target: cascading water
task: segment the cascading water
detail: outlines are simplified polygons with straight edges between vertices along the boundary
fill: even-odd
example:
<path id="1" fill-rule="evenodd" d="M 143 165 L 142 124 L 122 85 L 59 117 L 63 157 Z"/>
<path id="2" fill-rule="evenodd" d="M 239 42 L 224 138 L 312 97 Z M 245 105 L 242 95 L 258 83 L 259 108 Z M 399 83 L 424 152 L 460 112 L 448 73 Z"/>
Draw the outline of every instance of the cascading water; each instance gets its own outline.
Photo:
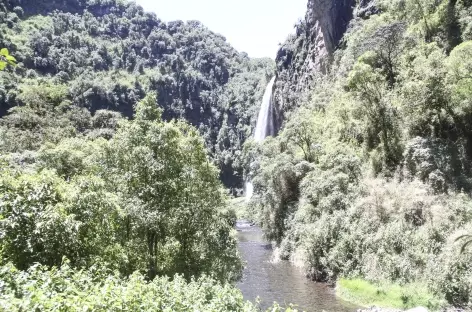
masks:
<path id="1" fill-rule="evenodd" d="M 254 139 L 255 142 L 262 142 L 267 136 L 274 135 L 274 122 L 272 104 L 272 93 L 273 87 L 275 80 L 274 76 L 270 81 L 266 88 L 263 98 L 260 111 L 258 117 L 258 119 L 255 130 Z"/>
<path id="2" fill-rule="evenodd" d="M 267 136 L 271 136 L 275 134 L 274 121 L 272 102 L 272 93 L 273 87 L 275 80 L 274 76 L 270 81 L 266 88 L 261 105 L 261 108 L 259 113 L 254 135 L 254 142 L 262 142 Z M 253 194 L 253 185 L 250 181 L 246 183 L 246 200 L 249 201 Z"/>

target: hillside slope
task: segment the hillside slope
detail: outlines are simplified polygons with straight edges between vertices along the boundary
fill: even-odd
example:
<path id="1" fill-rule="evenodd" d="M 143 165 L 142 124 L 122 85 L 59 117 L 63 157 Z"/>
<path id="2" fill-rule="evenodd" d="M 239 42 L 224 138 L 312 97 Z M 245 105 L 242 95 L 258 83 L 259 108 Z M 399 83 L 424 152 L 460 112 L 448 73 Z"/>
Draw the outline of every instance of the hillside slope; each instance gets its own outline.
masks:
<path id="1" fill-rule="evenodd" d="M 259 102 L 266 84 L 273 72 L 273 62 L 268 59 L 251 59 L 243 53 L 239 53 L 228 44 L 223 36 L 213 33 L 197 21 L 177 21 L 166 23 L 134 3 L 125 1 L 66 0 L 62 1 L 0 1 L 0 46 L 8 48 L 19 62 L 19 66 L 0 76 L 0 116 L 4 116 L 10 108 L 18 106 L 31 106 L 33 100 L 24 94 L 36 86 L 61 95 L 53 106 L 68 100 L 73 107 L 85 108 L 93 115 L 97 110 L 106 109 L 120 112 L 126 117 L 132 117 L 133 105 L 149 91 L 158 91 L 158 104 L 163 107 L 165 119 L 183 118 L 199 129 L 222 173 L 221 178 L 228 187 L 241 187 L 242 175 L 240 150 L 243 143 L 249 137 L 256 118 Z M 29 143 L 3 142 L 4 151 L 21 151 L 27 149 L 35 149 L 42 143 L 32 139 Z M 14 125 L 21 130 L 28 124 L 32 127 L 44 127 L 25 120 Z M 2 122 L 9 132 L 14 124 Z"/>
<path id="2" fill-rule="evenodd" d="M 310 278 L 322 281 L 356 277 L 381 285 L 392 283 L 419 289 L 427 288 L 436 298 L 454 306 L 472 308 L 472 253 L 469 249 L 461 250 L 472 227 L 472 75 L 472 2 L 468 0 L 420 0 L 330 1 L 310 0 L 306 19 L 299 23 L 297 34 L 289 38 L 278 54 L 274 97 L 280 129 L 278 138 L 269 139 L 261 146 L 248 146 L 256 172 L 253 182 L 256 195 L 253 201 L 253 211 L 262 223 L 267 237 L 276 242 L 280 256 L 302 267 Z M 412 294 L 404 294 L 405 308 L 412 305 Z M 435 309 L 438 301 L 432 300 L 430 308 Z"/>

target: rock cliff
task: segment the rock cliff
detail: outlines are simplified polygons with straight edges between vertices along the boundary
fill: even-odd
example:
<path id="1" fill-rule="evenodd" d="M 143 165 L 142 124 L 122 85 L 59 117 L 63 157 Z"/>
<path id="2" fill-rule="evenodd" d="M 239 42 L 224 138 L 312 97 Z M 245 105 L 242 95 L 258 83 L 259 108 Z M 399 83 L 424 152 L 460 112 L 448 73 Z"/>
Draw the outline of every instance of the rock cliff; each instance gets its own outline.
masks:
<path id="1" fill-rule="evenodd" d="M 288 38 L 277 53 L 276 61 L 277 65 L 276 81 L 274 89 L 274 97 L 276 122 L 279 129 L 283 121 L 285 113 L 293 109 L 309 88 L 314 77 L 327 71 L 333 54 L 347 29 L 350 22 L 355 15 L 362 17 L 372 12 L 372 0 L 308 0 L 306 17 L 296 25 L 296 33 Z"/>

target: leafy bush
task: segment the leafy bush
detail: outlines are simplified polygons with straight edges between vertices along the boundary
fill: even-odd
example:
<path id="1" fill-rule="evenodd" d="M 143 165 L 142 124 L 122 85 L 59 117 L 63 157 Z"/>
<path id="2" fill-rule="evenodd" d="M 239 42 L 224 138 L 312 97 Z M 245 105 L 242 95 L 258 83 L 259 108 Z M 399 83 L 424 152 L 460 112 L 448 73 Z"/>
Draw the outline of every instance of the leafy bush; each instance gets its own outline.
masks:
<path id="1" fill-rule="evenodd" d="M 10 264 L 0 267 L 0 309 L 7 311 L 39 310 L 44 311 L 62 310 L 73 311 L 141 311 L 145 310 L 164 311 L 258 311 L 257 307 L 251 303 L 244 301 L 241 292 L 229 285 L 221 285 L 206 276 L 188 282 L 178 274 L 171 279 L 167 277 L 160 277 L 150 281 L 146 281 L 145 277 L 138 273 L 134 273 L 130 277 L 123 279 L 118 275 L 93 267 L 87 270 L 74 271 L 66 261 L 60 268 L 48 269 L 40 265 L 34 265 L 26 271 L 20 271 Z"/>
<path id="2" fill-rule="evenodd" d="M 402 285 L 410 283 L 421 283 L 427 286 L 435 296 L 447 298 L 448 302 L 457 306 L 470 306 L 469 288 L 472 269 L 469 253 L 460 254 L 460 243 L 454 243 L 454 238 L 469 228 L 472 217 L 472 206 L 469 198 L 462 194 L 437 195 L 429 188 L 420 182 L 386 182 L 380 179 L 363 179 L 354 184 L 346 183 L 347 178 L 339 180 L 333 171 L 315 171 L 311 172 L 302 179 L 302 193 L 296 209 L 292 210 L 292 216 L 285 219 L 285 234 L 280 241 L 281 255 L 302 266 L 306 274 L 316 280 L 334 280 L 340 276 L 361 277 L 374 282 L 393 281 Z"/>

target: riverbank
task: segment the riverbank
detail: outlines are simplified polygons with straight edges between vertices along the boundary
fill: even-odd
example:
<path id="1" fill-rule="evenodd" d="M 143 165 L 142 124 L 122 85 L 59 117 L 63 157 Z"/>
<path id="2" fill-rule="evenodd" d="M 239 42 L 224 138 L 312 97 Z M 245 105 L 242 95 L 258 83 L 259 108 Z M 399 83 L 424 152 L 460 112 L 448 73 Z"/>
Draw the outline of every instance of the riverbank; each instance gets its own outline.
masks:
<path id="1" fill-rule="evenodd" d="M 341 301 L 352 304 L 352 306 L 358 307 L 357 312 L 395 312 L 410 311 L 421 312 L 425 311 L 458 312 L 464 312 L 460 309 L 446 309 L 447 304 L 444 299 L 438 298 L 429 291 L 426 286 L 419 283 L 414 283 L 406 285 L 401 285 L 388 283 L 374 284 L 362 279 L 339 279 L 334 294 Z M 238 220 L 249 220 L 243 224 L 243 230 L 254 226 L 252 215 L 245 198 L 241 197 L 229 200 L 229 208 L 234 214 Z M 274 258 L 272 249 L 270 259 Z M 294 264 L 288 262 L 290 269 Z M 419 311 L 418 307 L 426 307 Z M 314 283 L 307 279 L 305 280 L 309 283 Z M 304 275 L 300 272 L 296 272 L 301 276 Z M 352 311 L 357 311 L 354 307 Z M 257 231 L 260 231 L 256 225 Z"/>
<path id="2" fill-rule="evenodd" d="M 404 311 L 409 309 L 413 309 L 417 307 L 425 307 L 430 311 L 441 311 L 446 304 L 445 300 L 438 298 L 429 291 L 426 286 L 418 283 L 413 283 L 405 285 L 392 284 L 387 282 L 383 283 L 375 284 L 362 279 L 340 279 L 337 284 L 336 289 L 337 296 L 347 301 L 352 302 L 364 307 L 369 307 L 376 306 L 373 308 L 358 311 L 369 312 L 391 312 Z M 417 311 L 425 311 L 424 309 Z"/>
<path id="3" fill-rule="evenodd" d="M 287 261 L 273 261 L 273 255 L 272 244 L 264 239 L 262 229 L 248 220 L 241 219 L 236 222 L 236 227 L 240 253 L 244 263 L 243 279 L 237 285 L 246 300 L 253 302 L 259 301 L 262 310 L 270 308 L 273 303 L 277 302 L 283 307 L 287 307 L 291 304 L 300 311 L 315 312 L 323 311 L 332 312 L 355 312 L 359 307 L 337 297 L 333 289 L 326 284 L 313 282 L 305 277 L 299 269 Z"/>

